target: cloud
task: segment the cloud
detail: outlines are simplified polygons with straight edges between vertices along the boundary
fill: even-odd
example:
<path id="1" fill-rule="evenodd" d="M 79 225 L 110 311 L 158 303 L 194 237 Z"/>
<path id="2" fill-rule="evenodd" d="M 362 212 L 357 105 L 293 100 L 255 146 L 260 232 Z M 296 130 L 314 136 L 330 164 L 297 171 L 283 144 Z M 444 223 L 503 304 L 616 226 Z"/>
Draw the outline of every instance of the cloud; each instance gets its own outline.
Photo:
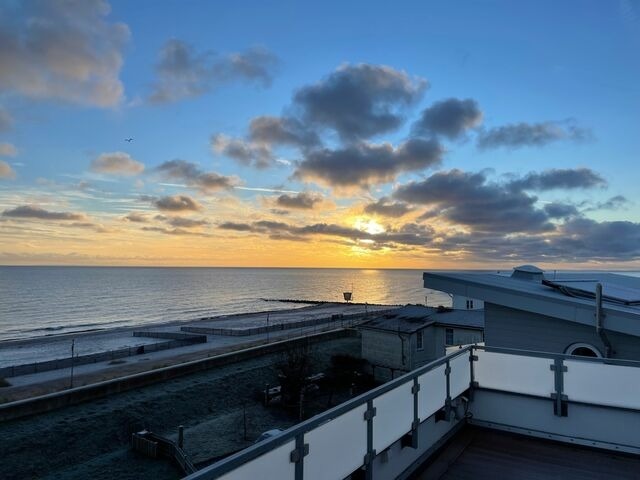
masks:
<path id="1" fill-rule="evenodd" d="M 273 72 L 278 63 L 277 57 L 267 50 L 261 47 L 254 47 L 242 52 L 234 53 L 221 57 L 210 51 L 199 53 L 190 45 L 178 39 L 169 39 L 161 49 L 156 69 L 157 77 L 148 101 L 157 104 L 173 102 L 186 98 L 196 97 L 207 93 L 223 84 L 243 80 L 259 84 L 266 87 L 271 84 Z"/>
<path id="2" fill-rule="evenodd" d="M 553 202 L 544 206 L 544 210 L 547 214 L 549 218 L 566 218 L 580 215 L 580 213 L 575 205 L 564 203 L 557 202 Z"/>
<path id="3" fill-rule="evenodd" d="M 421 78 L 413 78 L 403 71 L 386 66 L 363 64 L 352 65 L 347 64 L 340 67 L 318 83 L 304 87 L 296 92 L 293 99 L 294 109 L 298 110 L 305 124 L 332 129 L 345 141 L 364 139 L 383 133 L 394 130 L 404 122 L 403 110 L 419 100 L 428 85 L 427 81 Z"/>
<path id="4" fill-rule="evenodd" d="M 208 237 L 209 235 L 205 233 L 187 230 L 181 228 L 167 229 L 169 228 L 159 227 L 150 226 L 148 227 L 142 227 L 142 231 L 146 231 L 162 233 L 168 235 L 191 235 Z"/>
<path id="5" fill-rule="evenodd" d="M 252 119 L 249 128 L 250 129 L 249 138 L 254 142 L 269 145 L 291 145 L 305 149 L 320 145 L 320 140 L 316 132 L 312 130 L 298 119 L 287 117 L 260 116 Z"/>
<path id="6" fill-rule="evenodd" d="M 171 226 L 182 228 L 190 228 L 201 227 L 209 224 L 208 220 L 202 219 L 194 219 L 182 217 L 169 217 L 163 220 Z"/>
<path id="7" fill-rule="evenodd" d="M 593 207 L 593 210 L 617 210 L 625 207 L 629 202 L 627 198 L 621 195 L 617 195 L 610 198 L 604 202 L 600 202 Z"/>
<path id="8" fill-rule="evenodd" d="M 2 213 L 2 216 L 14 218 L 26 218 L 48 220 L 85 220 L 87 216 L 81 213 L 48 211 L 39 207 L 25 205 L 23 206 L 19 206 L 12 209 L 6 210 Z"/>
<path id="9" fill-rule="evenodd" d="M 229 137 L 223 134 L 216 134 L 211 137 L 211 146 L 214 152 L 224 155 L 235 160 L 239 163 L 248 166 L 253 166 L 257 168 L 266 168 L 272 166 L 276 159 L 272 156 L 270 148 L 266 145 Z"/>
<path id="10" fill-rule="evenodd" d="M 414 208 L 403 202 L 393 202 L 387 197 L 383 197 L 378 200 L 365 206 L 364 212 L 370 214 L 388 217 L 400 217 L 414 210 Z"/>
<path id="11" fill-rule="evenodd" d="M 0 142 L 0 156 L 10 156 L 12 157 L 17 155 L 18 151 L 16 147 L 12 144 L 7 142 Z"/>
<path id="12" fill-rule="evenodd" d="M 519 190 L 528 190 L 543 191 L 555 189 L 585 189 L 597 187 L 606 187 L 608 182 L 599 174 L 588 168 L 578 168 L 576 169 L 552 169 L 541 172 L 542 173 L 531 172 L 521 179 L 514 179 L 509 184 L 512 189 Z"/>
<path id="13" fill-rule="evenodd" d="M 559 235 L 553 239 L 552 247 L 567 260 L 582 260 L 586 259 L 601 260 L 630 260 L 640 257 L 640 224 L 627 221 L 610 221 L 598 222 L 583 217 L 572 219 L 564 223 L 560 228 Z"/>
<path id="14" fill-rule="evenodd" d="M 127 176 L 133 176 L 142 173 L 145 168 L 143 164 L 135 160 L 127 153 L 118 151 L 116 152 L 102 154 L 92 161 L 89 169 L 94 172 L 112 175 Z"/>
<path id="15" fill-rule="evenodd" d="M 474 231 L 507 233 L 522 232 L 542 232 L 554 229 L 546 213 L 535 207 L 538 198 L 511 188 L 507 185 L 489 182 L 484 173 L 469 173 L 454 169 L 455 170 L 438 172 L 426 179 L 418 182 L 412 182 L 398 187 L 394 194 L 395 198 L 406 202 L 437 207 L 433 213 L 455 224 L 470 226 Z"/>
<path id="16" fill-rule="evenodd" d="M 107 107 L 116 105 L 122 100 L 124 89 L 119 77 L 123 61 L 123 50 L 129 38 L 129 29 L 126 24 L 108 21 L 110 6 L 105 0 L 71 0 L 67 1 L 42 1 L 4 2 L 0 8 L 0 92 L 16 93 L 31 98 L 60 100 L 90 106 Z"/>
<path id="17" fill-rule="evenodd" d="M 377 145 L 364 143 L 349 146 L 336 150 L 325 149 L 309 152 L 302 161 L 298 163 L 294 175 L 298 179 L 313 181 L 335 187 L 344 188 L 352 187 L 367 188 L 372 185 L 389 182 L 393 180 L 398 173 L 410 171 L 417 171 L 438 165 L 441 161 L 444 151 L 441 145 L 435 140 L 412 138 L 396 148 L 387 143 Z"/>
<path id="18" fill-rule="evenodd" d="M 124 219 L 123 220 L 136 223 L 145 223 L 149 222 L 149 220 L 148 216 L 142 213 L 136 212 L 132 212 L 122 218 Z"/>
<path id="19" fill-rule="evenodd" d="M 313 209 L 317 204 L 322 202 L 323 198 L 321 194 L 310 192 L 301 192 L 295 195 L 283 194 L 277 197 L 276 203 L 279 207 L 298 209 Z"/>
<path id="20" fill-rule="evenodd" d="M 0 179 L 13 179 L 16 177 L 16 173 L 13 169 L 7 162 L 0 160 Z"/>
<path id="21" fill-rule="evenodd" d="M 425 109 L 422 113 L 420 119 L 413 124 L 412 130 L 414 134 L 421 135 L 442 135 L 451 139 L 455 139 L 460 137 L 469 129 L 478 127 L 482 123 L 483 115 L 476 100 L 470 99 L 461 100 L 454 97 L 434 103 L 431 107 Z"/>
<path id="22" fill-rule="evenodd" d="M 390 229 L 385 232 L 374 234 L 354 228 L 335 224 L 319 223 L 304 225 L 294 225 L 266 220 L 249 223 L 243 223 L 225 222 L 219 225 L 218 229 L 230 230 L 240 232 L 248 232 L 266 235 L 275 240 L 289 240 L 302 241 L 311 237 L 331 237 L 348 240 L 352 244 L 360 244 L 368 248 L 394 247 L 398 245 L 423 246 L 427 245 L 433 240 L 434 232 L 430 227 L 413 224 L 406 224 L 396 229 Z"/>
<path id="23" fill-rule="evenodd" d="M 239 178 L 235 176 L 226 176 L 213 172 L 204 172 L 195 164 L 184 160 L 177 159 L 164 162 L 155 169 L 167 178 L 183 181 L 189 186 L 196 188 L 205 193 L 233 188 L 241 183 Z"/>
<path id="24" fill-rule="evenodd" d="M 5 132 L 11 130 L 14 124 L 14 120 L 10 113 L 4 108 L 0 105 L 0 132 Z"/>
<path id="25" fill-rule="evenodd" d="M 577 142 L 585 141 L 592 138 L 592 132 L 588 129 L 577 126 L 572 118 L 561 122 L 524 123 L 524 122 L 497 127 L 480 132 L 477 139 L 477 146 L 481 149 L 487 149 L 503 147 L 511 148 L 530 147 L 541 147 L 557 141 L 566 140 Z"/>
<path id="26" fill-rule="evenodd" d="M 166 211 L 198 211 L 202 209 L 202 207 L 197 201 L 186 195 L 175 195 L 173 196 L 167 196 L 152 200 L 152 202 L 159 210 Z"/>

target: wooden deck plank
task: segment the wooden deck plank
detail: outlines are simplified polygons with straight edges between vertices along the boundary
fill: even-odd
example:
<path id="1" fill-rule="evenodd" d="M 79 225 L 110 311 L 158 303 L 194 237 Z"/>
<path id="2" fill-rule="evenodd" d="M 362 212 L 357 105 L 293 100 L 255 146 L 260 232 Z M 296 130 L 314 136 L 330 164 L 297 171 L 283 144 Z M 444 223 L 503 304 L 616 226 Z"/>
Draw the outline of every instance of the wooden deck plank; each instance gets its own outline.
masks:
<path id="1" fill-rule="evenodd" d="M 640 480 L 640 458 L 603 451 L 486 429 L 468 428 L 459 433 L 465 435 L 464 450 L 460 453 L 461 442 L 451 442 L 457 449 L 455 456 L 447 455 L 447 448 L 421 473 L 416 476 L 416 480 L 491 480 L 495 479 L 540 480 Z M 447 469 L 443 469 L 442 457 L 446 459 Z"/>

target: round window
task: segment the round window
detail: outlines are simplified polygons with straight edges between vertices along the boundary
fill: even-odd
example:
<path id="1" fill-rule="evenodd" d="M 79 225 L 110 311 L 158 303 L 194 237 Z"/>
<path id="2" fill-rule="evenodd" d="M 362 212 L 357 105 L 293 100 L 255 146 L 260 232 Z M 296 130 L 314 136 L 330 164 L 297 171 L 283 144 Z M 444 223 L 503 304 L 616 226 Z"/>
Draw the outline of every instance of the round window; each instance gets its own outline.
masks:
<path id="1" fill-rule="evenodd" d="M 574 343 L 565 350 L 565 354 L 577 356 L 590 357 L 601 358 L 602 356 L 598 349 L 592 345 L 584 343 Z"/>

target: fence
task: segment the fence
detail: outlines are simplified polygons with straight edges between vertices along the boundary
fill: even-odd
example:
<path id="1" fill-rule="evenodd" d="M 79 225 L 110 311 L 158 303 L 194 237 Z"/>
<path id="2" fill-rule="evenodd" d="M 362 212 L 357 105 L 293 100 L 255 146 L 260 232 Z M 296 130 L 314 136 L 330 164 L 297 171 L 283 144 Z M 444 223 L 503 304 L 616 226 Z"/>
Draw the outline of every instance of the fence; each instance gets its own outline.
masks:
<path id="1" fill-rule="evenodd" d="M 0 368 L 0 377 L 6 378 L 37 373 L 47 371 L 68 368 L 72 366 L 76 366 L 115 360 L 141 354 L 181 347 L 198 343 L 206 342 L 206 336 L 201 336 L 191 335 L 177 341 L 177 339 L 142 345 L 78 356 L 20 365 Z M 158 337 L 155 333 L 152 335 L 147 332 L 134 332 L 134 337 Z"/>
<path id="2" fill-rule="evenodd" d="M 249 448 L 189 476 L 188 480 L 261 478 L 306 479 L 345 478 L 364 466 L 367 478 L 371 478 L 374 457 L 399 440 L 415 434 L 420 424 L 437 412 L 445 419 L 450 419 L 453 406 L 452 400 L 471 389 L 500 392 L 538 398 L 549 403 L 551 419 L 566 416 L 569 401 L 590 406 L 618 408 L 637 412 L 640 408 L 640 362 L 605 359 L 578 358 L 558 354 L 522 351 L 479 346 L 469 346 L 422 367 L 302 423 L 273 438 Z M 597 425 L 590 434 L 599 436 Z M 466 399 L 472 403 L 473 396 L 469 394 Z"/>

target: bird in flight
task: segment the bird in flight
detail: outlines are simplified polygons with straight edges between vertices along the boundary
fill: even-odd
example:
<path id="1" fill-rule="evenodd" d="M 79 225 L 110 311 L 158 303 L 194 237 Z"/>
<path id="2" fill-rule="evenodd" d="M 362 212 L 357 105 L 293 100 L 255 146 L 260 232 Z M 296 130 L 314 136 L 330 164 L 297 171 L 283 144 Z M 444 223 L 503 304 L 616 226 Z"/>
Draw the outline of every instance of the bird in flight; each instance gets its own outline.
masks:
<path id="1" fill-rule="evenodd" d="M 126 138 L 125 141 L 129 143 L 131 143 L 133 140 L 133 138 Z"/>

